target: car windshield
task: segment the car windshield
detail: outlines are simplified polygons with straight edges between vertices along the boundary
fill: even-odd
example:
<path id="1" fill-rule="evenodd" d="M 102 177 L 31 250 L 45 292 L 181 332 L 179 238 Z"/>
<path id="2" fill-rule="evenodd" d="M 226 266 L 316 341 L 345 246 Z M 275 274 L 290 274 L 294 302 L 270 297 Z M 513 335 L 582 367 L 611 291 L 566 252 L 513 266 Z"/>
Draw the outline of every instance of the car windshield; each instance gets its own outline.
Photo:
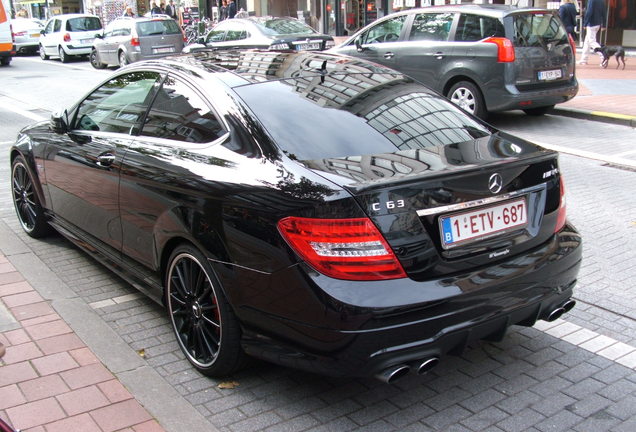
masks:
<path id="1" fill-rule="evenodd" d="M 389 153 L 405 150 L 418 150 L 465 142 L 490 135 L 490 131 L 482 124 L 462 112 L 457 106 L 436 95 L 426 88 L 400 75 L 372 74 L 333 74 L 322 82 L 311 77 L 267 82 L 239 87 L 235 89 L 256 115 L 281 149 L 290 157 L 300 160 L 314 160 L 326 158 Z M 263 94 L 275 94 L 276 104 Z"/>
<path id="2" fill-rule="evenodd" d="M 567 34 L 561 22 L 556 16 L 548 12 L 543 13 L 514 14 L 514 45 L 518 47 L 543 47 L 548 43 L 555 42 L 568 43 Z"/>
<path id="3" fill-rule="evenodd" d="M 292 19 L 279 18 L 281 19 L 254 20 L 254 24 L 260 29 L 262 33 L 269 36 L 273 36 L 295 34 L 316 34 L 317 32 L 312 28 L 300 21 Z"/>
<path id="4" fill-rule="evenodd" d="M 137 31 L 140 36 L 165 35 L 170 34 L 177 34 L 181 32 L 181 31 L 178 25 L 174 20 L 168 19 L 158 20 L 146 21 L 137 23 Z"/>
<path id="5" fill-rule="evenodd" d="M 66 26 L 66 30 L 76 32 L 98 30 L 102 28 L 100 20 L 96 17 L 79 17 L 77 18 L 73 18 L 68 20 Z"/>

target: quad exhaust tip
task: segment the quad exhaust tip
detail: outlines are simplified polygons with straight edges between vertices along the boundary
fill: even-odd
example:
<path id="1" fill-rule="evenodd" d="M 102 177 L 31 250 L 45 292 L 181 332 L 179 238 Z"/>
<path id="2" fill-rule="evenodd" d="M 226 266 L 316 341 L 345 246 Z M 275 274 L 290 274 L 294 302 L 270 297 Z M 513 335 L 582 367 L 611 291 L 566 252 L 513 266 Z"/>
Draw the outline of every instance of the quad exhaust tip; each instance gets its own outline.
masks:
<path id="1" fill-rule="evenodd" d="M 403 377 L 409 373 L 411 368 L 405 364 L 393 366 L 388 368 L 375 375 L 376 378 L 383 382 L 387 384 L 392 384 L 399 379 Z"/>
<path id="2" fill-rule="evenodd" d="M 551 312 L 549 314 L 546 320 L 550 322 L 554 321 L 559 318 L 565 313 L 570 311 L 576 304 L 575 300 L 570 299 L 565 302 L 562 305 Z"/>
<path id="3" fill-rule="evenodd" d="M 428 358 L 413 362 L 410 365 L 406 364 L 402 364 L 390 367 L 375 375 L 376 378 L 385 383 L 392 384 L 399 379 L 407 375 L 411 371 L 415 372 L 418 375 L 423 375 L 431 370 L 440 363 L 439 357 L 430 357 Z"/>

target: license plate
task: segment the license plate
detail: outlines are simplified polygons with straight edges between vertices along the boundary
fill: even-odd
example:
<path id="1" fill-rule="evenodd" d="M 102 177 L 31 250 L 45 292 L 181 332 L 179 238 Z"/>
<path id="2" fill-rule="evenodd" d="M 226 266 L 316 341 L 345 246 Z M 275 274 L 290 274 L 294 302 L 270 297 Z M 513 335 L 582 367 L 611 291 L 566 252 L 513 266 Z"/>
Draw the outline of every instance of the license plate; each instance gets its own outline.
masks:
<path id="1" fill-rule="evenodd" d="M 92 44 L 92 43 L 94 39 L 90 38 L 92 39 L 81 39 L 80 42 L 82 44 Z"/>
<path id="2" fill-rule="evenodd" d="M 527 213 L 526 202 L 524 198 L 504 203 L 441 217 L 439 222 L 441 233 L 442 245 L 446 250 L 459 244 L 463 244 L 493 236 L 527 225 Z"/>
<path id="3" fill-rule="evenodd" d="M 296 47 L 297 50 L 319 50 L 321 47 L 321 43 L 306 43 L 304 44 L 297 44 Z"/>
<path id="4" fill-rule="evenodd" d="M 157 54 L 162 53 L 170 53 L 174 52 L 174 48 L 172 47 L 165 47 L 163 48 L 153 48 L 153 53 Z"/>
<path id="5" fill-rule="evenodd" d="M 562 77 L 562 71 L 559 69 L 555 70 L 539 71 L 538 74 L 538 79 L 541 80 L 553 80 L 558 79 Z"/>
<path id="6" fill-rule="evenodd" d="M 31 34 L 30 37 L 35 38 L 39 38 L 40 36 L 40 34 L 38 33 L 34 33 L 36 34 Z"/>

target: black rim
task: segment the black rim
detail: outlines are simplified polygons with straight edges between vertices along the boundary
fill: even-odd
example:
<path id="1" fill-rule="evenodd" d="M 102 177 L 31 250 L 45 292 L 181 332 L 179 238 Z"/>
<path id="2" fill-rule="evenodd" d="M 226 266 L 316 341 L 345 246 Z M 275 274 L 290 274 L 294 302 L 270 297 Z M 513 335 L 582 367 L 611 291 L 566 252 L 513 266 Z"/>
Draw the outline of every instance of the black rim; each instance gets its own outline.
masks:
<path id="1" fill-rule="evenodd" d="M 184 253 L 177 256 L 172 262 L 168 276 L 168 290 L 169 296 L 168 307 L 172 323 L 180 345 L 191 361 L 201 367 L 208 367 L 215 361 L 218 355 L 221 342 L 221 322 L 217 299 L 209 277 L 197 259 L 192 255 Z"/>
<path id="2" fill-rule="evenodd" d="M 25 230 L 32 231 L 35 227 L 37 215 L 37 205 L 35 201 L 35 197 L 33 183 L 30 178 L 26 169 L 21 163 L 17 163 L 14 167 L 12 179 L 13 187 L 13 197 L 16 210 L 21 223 Z"/>

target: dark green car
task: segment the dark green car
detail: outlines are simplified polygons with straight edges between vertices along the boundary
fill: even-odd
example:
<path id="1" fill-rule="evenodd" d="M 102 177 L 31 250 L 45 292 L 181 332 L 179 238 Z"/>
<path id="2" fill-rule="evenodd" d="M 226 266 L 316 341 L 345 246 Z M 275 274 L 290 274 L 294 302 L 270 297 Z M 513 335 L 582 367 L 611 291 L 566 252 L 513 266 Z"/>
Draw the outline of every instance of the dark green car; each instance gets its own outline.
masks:
<path id="1" fill-rule="evenodd" d="M 575 96 L 578 90 L 578 83 L 575 76 L 575 48 L 556 12 L 544 9 L 521 9 L 508 6 L 490 5 L 462 5 L 454 6 L 413 9 L 389 15 L 365 27 L 332 51 L 373 61 L 395 69 L 409 75 L 439 92 L 467 111 L 483 119 L 491 112 L 520 109 L 531 115 L 543 115 L 558 103 L 566 102 Z"/>

